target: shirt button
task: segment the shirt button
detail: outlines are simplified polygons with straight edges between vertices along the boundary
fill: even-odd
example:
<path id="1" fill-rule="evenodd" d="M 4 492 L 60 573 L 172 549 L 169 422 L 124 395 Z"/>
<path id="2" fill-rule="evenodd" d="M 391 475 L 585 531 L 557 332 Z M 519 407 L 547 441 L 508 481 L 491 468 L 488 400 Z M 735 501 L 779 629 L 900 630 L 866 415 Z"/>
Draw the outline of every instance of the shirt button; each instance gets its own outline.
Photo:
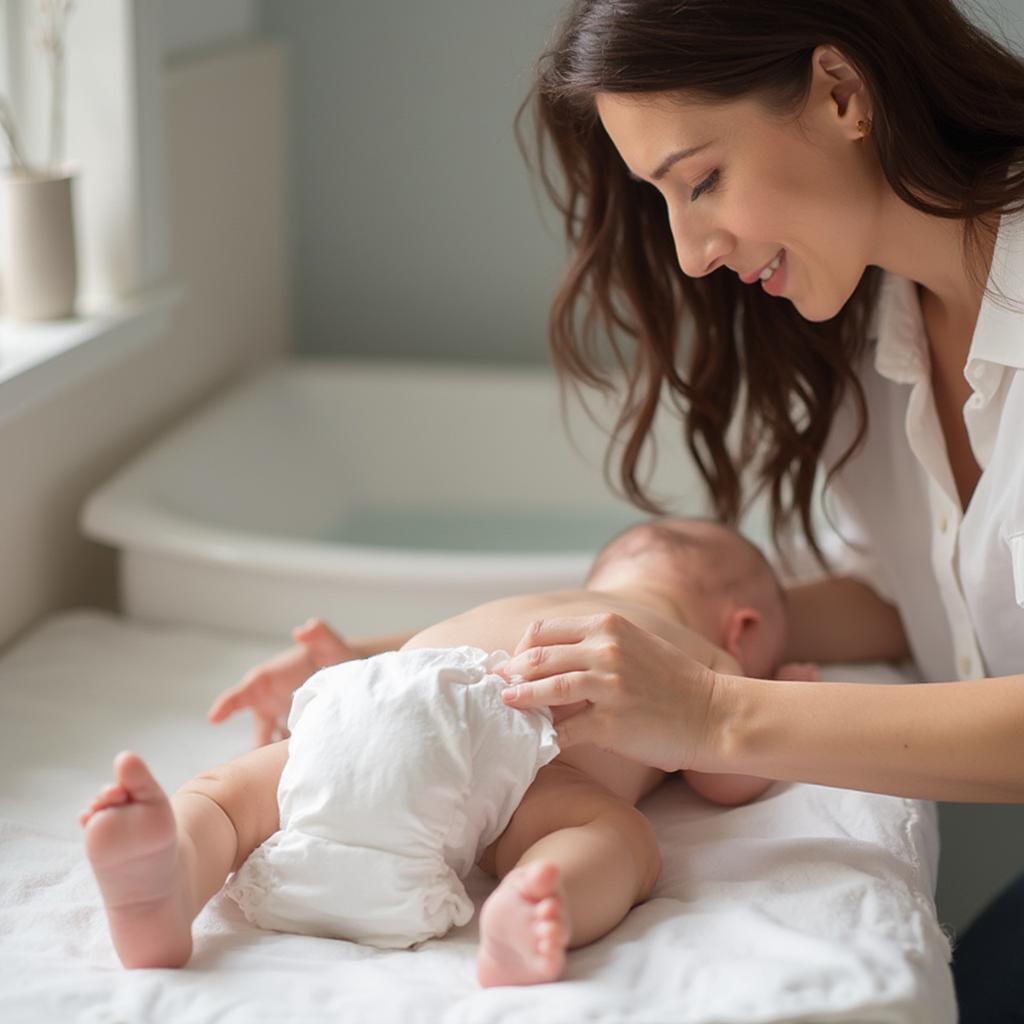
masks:
<path id="1" fill-rule="evenodd" d="M 986 403 L 986 399 L 980 394 L 974 393 L 969 400 L 969 403 L 972 408 L 982 408 Z"/>
<path id="2" fill-rule="evenodd" d="M 971 657 L 966 655 L 961 658 L 960 662 L 961 674 L 966 676 L 972 674 L 972 661 Z"/>
<path id="3" fill-rule="evenodd" d="M 940 532 L 944 534 L 948 528 L 948 517 L 944 514 L 939 517 L 938 523 L 938 528 Z"/>

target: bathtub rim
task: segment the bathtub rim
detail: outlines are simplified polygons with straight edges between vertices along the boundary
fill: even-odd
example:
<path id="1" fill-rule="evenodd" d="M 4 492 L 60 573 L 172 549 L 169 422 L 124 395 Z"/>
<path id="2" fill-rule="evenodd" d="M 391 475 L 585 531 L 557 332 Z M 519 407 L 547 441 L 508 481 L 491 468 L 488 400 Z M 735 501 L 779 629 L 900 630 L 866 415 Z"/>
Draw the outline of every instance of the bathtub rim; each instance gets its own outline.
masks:
<path id="1" fill-rule="evenodd" d="M 264 362 L 230 383 L 177 424 L 171 426 L 117 470 L 87 497 L 79 513 L 79 528 L 88 539 L 110 545 L 124 555 L 139 551 L 194 562 L 282 575 L 348 579 L 359 582 L 398 583 L 412 585 L 489 583 L 564 586 L 566 578 L 583 580 L 597 551 L 586 549 L 563 552 L 495 552 L 471 550 L 392 547 L 294 538 L 259 530 L 214 525 L 162 505 L 153 485 L 151 466 L 165 451 L 172 450 L 184 437 L 201 431 L 209 418 L 217 416 L 225 403 L 241 401 L 276 377 L 303 377 L 346 372 L 472 380 L 481 386 L 511 374 L 521 381 L 558 382 L 550 365 L 437 363 L 418 359 L 376 359 L 363 356 L 328 357 L 287 355 Z"/>
<path id="2" fill-rule="evenodd" d="M 567 576 L 584 576 L 594 553 L 578 552 L 564 554 L 494 553 L 429 549 L 402 549 L 377 546 L 295 540 L 268 533 L 206 526 L 137 500 L 129 505 L 113 488 L 87 500 L 82 516 L 83 531 L 92 539 L 107 543 L 126 553 L 137 551 L 250 570 L 324 578 L 344 578 L 369 582 L 446 583 L 500 581 L 505 583 L 543 579 L 562 580 Z"/>

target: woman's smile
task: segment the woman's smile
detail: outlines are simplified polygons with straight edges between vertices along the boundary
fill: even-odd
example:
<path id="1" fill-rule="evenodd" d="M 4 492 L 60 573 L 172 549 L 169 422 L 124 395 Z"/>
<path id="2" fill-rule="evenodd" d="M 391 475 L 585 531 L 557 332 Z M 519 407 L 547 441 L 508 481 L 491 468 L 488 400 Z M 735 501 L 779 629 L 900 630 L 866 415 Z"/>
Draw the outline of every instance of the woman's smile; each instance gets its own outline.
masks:
<path id="1" fill-rule="evenodd" d="M 761 285 L 765 292 L 774 296 L 779 296 L 783 294 L 787 283 L 787 267 L 786 252 L 783 248 L 773 261 L 760 274 Z"/>
<path id="2" fill-rule="evenodd" d="M 780 249 L 775 254 L 771 260 L 758 269 L 746 274 L 738 273 L 743 284 L 752 284 L 757 280 L 767 280 L 778 266 L 785 249 Z"/>

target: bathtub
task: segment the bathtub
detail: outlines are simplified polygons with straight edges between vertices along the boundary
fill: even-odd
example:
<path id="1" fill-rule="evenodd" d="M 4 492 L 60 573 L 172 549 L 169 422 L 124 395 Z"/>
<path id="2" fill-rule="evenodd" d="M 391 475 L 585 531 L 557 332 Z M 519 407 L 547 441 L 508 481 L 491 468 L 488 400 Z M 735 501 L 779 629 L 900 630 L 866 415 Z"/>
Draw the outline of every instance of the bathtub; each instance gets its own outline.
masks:
<path id="1" fill-rule="evenodd" d="M 352 634 L 416 628 L 504 594 L 578 585 L 598 547 L 642 514 L 608 492 L 601 475 L 605 432 L 570 404 L 571 440 L 563 429 L 554 374 L 546 368 L 518 369 L 346 360 L 295 360 L 272 365 L 232 388 L 153 445 L 88 498 L 81 517 L 85 535 L 118 548 L 122 611 L 141 621 L 205 626 L 277 638 L 310 615 L 322 616 Z M 685 513 L 702 511 L 702 488 L 683 454 L 678 422 L 664 423 L 661 466 L 651 479 L 657 493 Z"/>

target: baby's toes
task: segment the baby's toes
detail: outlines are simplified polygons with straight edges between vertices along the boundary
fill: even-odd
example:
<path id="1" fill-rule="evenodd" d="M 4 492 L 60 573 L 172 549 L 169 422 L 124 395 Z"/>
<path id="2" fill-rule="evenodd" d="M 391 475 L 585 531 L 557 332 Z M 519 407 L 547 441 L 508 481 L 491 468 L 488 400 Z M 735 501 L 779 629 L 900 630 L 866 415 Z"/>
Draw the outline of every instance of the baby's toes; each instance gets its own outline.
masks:
<path id="1" fill-rule="evenodd" d="M 535 947 L 538 955 L 546 960 L 550 960 L 552 968 L 560 966 L 569 938 L 569 924 L 565 912 L 564 901 L 557 897 L 549 897 L 538 903 L 535 909 L 533 930 L 535 939 Z"/>
<path id="2" fill-rule="evenodd" d="M 539 921 L 548 921 L 557 920 L 562 917 L 562 901 L 556 897 L 549 897 L 542 900 L 536 905 L 535 912 L 535 919 Z"/>
<path id="3" fill-rule="evenodd" d="M 567 943 L 567 929 L 562 921 L 542 921 L 537 924 L 534 929 L 537 951 L 541 956 L 545 956 L 562 951 Z"/>
<path id="4" fill-rule="evenodd" d="M 128 793 L 124 786 L 118 783 L 114 783 L 105 788 L 93 801 L 94 804 L 101 804 L 105 806 L 122 803 L 128 800 Z"/>
<path id="5" fill-rule="evenodd" d="M 123 804 L 128 801 L 128 793 L 122 785 L 116 783 L 108 786 L 97 795 L 92 801 L 89 807 L 89 811 L 94 813 L 107 807 Z"/>
<path id="6" fill-rule="evenodd" d="M 121 785 L 112 784 L 100 792 L 91 802 L 88 808 L 80 812 L 78 820 L 80 825 L 84 827 L 93 815 L 106 808 L 123 804 L 128 801 L 128 794 Z"/>

